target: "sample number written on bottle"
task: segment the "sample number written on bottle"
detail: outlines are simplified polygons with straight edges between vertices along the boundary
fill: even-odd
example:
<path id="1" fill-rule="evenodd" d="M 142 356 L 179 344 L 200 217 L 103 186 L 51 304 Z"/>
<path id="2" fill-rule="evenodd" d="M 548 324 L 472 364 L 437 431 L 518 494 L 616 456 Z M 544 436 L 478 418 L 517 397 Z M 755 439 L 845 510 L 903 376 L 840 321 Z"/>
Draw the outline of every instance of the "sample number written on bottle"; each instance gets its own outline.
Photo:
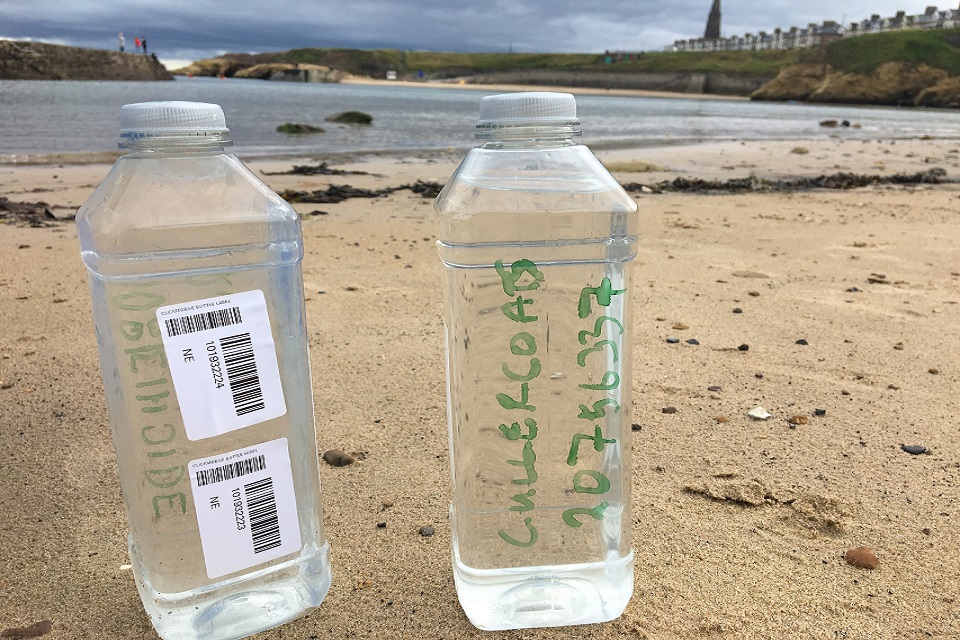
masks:
<path id="1" fill-rule="evenodd" d="M 511 356 L 500 368 L 508 384 L 516 385 L 496 395 L 496 403 L 510 415 L 499 427 L 500 434 L 509 440 L 523 443 L 518 458 L 505 461 L 522 472 L 510 482 L 526 489 L 510 497 L 515 504 L 508 509 L 521 515 L 522 519 L 516 527 L 500 529 L 497 534 L 505 543 L 518 547 L 532 547 L 540 537 L 534 518 L 537 478 L 535 441 L 537 436 L 536 406 L 530 396 L 530 382 L 540 376 L 542 369 L 535 332 L 539 318 L 534 312 L 535 294 L 545 277 L 532 260 L 520 259 L 506 267 L 500 259 L 494 264 L 504 292 L 510 299 L 499 307 L 505 317 L 520 325 L 508 344 Z M 605 358 L 608 368 L 599 381 L 589 379 L 578 386 L 578 393 L 601 392 L 604 397 L 597 399 L 593 393 L 585 397 L 576 418 L 590 422 L 593 428 L 573 435 L 565 462 L 570 467 L 582 466 L 589 457 L 581 453 L 581 445 L 586 441 L 592 443 L 592 449 L 600 454 L 607 445 L 616 445 L 616 439 L 605 437 L 603 427 L 608 410 L 618 414 L 620 386 L 619 362 L 624 326 L 612 314 L 596 317 L 590 327 L 579 332 L 578 341 L 585 347 L 577 352 L 576 361 L 578 368 L 584 369 L 598 358 Z M 608 307 L 626 290 L 614 288 L 609 278 L 604 277 L 598 285 L 581 289 L 576 311 L 579 319 L 588 321 L 595 316 L 594 307 Z M 603 495 L 611 489 L 610 479 L 599 470 L 586 468 L 575 471 L 572 478 L 573 491 L 578 494 Z M 564 523 L 571 528 L 583 527 L 585 517 L 602 520 L 609 503 L 602 500 L 594 507 L 565 509 L 561 516 Z"/>
<path id="2" fill-rule="evenodd" d="M 610 369 L 603 374 L 599 382 L 588 381 L 578 385 L 578 389 L 597 392 L 618 397 L 621 380 L 619 372 L 620 350 L 624 328 L 621 322 L 613 316 L 603 315 L 595 320 L 591 329 L 584 329 L 578 333 L 578 342 L 586 347 L 578 352 L 576 358 L 578 367 L 586 368 L 589 359 L 604 358 Z M 602 426 L 608 410 L 619 414 L 621 404 L 615 399 L 607 396 L 594 401 L 592 393 L 586 404 L 580 404 L 577 418 L 591 422 L 593 433 L 578 433 L 573 436 L 566 463 L 571 467 L 579 466 L 582 441 L 591 441 L 595 452 L 602 452 L 607 445 L 616 445 L 616 439 L 605 438 Z M 597 287 L 583 287 L 580 294 L 577 311 L 581 320 L 590 318 L 593 313 L 593 300 L 599 307 L 610 307 L 616 296 L 623 295 L 624 289 L 614 289 L 609 278 L 604 277 Z M 608 492 L 611 486 L 609 478 L 601 472 L 593 469 L 580 469 L 573 474 L 572 482 L 574 493 L 602 495 Z M 574 508 L 565 510 L 562 515 L 563 522 L 572 528 L 580 528 L 584 523 L 577 516 L 588 516 L 596 520 L 602 520 L 610 503 L 603 501 L 591 508 Z M 609 338 L 603 338 L 604 330 L 613 335 Z"/>

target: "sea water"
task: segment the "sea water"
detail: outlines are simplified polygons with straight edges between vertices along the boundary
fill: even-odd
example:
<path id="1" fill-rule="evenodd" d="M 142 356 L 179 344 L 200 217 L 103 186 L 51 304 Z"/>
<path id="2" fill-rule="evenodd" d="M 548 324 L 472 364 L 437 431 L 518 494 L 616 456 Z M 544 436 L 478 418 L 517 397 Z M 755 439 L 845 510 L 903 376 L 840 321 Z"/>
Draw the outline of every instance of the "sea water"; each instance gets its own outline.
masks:
<path id="1" fill-rule="evenodd" d="M 26 81 L 0 80 L 0 159 L 33 158 L 42 161 L 54 154 L 82 160 L 86 154 L 112 152 L 117 109 L 124 103 L 142 100 L 200 100 L 222 104 L 228 116 L 236 153 L 243 158 L 323 156 L 389 151 L 402 152 L 457 150 L 459 156 L 472 145 L 471 135 L 461 124 L 475 114 L 478 98 L 497 92 L 479 85 L 468 88 L 270 82 L 259 79 L 180 78 L 171 82 Z M 776 103 L 680 96 L 665 98 L 586 94 L 577 96 L 580 115 L 592 122 L 583 139 L 593 150 L 732 140 L 887 140 L 916 138 L 926 135 L 954 140 L 960 127 L 960 114 L 953 110 Z M 363 110 L 375 118 L 371 127 L 329 126 L 321 121 L 328 115 L 345 110 Z M 319 136 L 293 136 L 276 132 L 276 127 L 288 121 L 324 125 L 327 131 Z M 817 124 L 824 119 L 849 120 L 862 128 L 828 129 Z M 68 133 L 57 123 L 70 122 Z"/>

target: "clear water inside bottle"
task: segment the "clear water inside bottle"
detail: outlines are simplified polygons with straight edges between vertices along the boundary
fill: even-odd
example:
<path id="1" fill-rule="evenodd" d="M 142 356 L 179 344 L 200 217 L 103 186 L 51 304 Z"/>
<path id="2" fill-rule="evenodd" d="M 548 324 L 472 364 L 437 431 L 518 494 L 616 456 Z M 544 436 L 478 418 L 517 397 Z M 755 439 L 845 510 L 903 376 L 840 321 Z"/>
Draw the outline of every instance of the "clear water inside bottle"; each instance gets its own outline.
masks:
<path id="1" fill-rule="evenodd" d="M 129 548 L 137 587 L 158 634 L 169 640 L 241 638 L 303 615 L 320 604 L 330 585 L 329 549 L 322 526 L 309 359 L 306 347 L 301 270 L 302 247 L 296 215 L 231 156 L 220 153 L 168 154 L 160 157 L 123 157 L 81 212 L 78 220 L 84 264 L 88 267 L 96 329 L 113 436 L 130 529 Z M 263 291 L 287 409 L 283 416 L 215 436 L 192 440 L 187 437 L 156 315 L 157 308 L 247 291 Z M 301 545 L 300 551 L 215 578 L 208 577 L 198 527 L 198 520 L 187 468 L 188 462 L 280 439 L 287 438 Z"/>
<path id="2" fill-rule="evenodd" d="M 437 201 L 441 219 L 440 254 L 445 266 L 448 405 L 454 490 L 451 511 L 454 574 L 460 602 L 474 625 L 489 630 L 595 623 L 613 619 L 622 613 L 633 591 L 633 555 L 630 544 L 630 454 L 632 362 L 630 288 L 637 229 L 635 205 L 605 171 L 591 172 L 598 164 L 584 147 L 574 147 L 537 154 L 474 150 Z M 535 172 L 518 170 L 526 160 Z"/>

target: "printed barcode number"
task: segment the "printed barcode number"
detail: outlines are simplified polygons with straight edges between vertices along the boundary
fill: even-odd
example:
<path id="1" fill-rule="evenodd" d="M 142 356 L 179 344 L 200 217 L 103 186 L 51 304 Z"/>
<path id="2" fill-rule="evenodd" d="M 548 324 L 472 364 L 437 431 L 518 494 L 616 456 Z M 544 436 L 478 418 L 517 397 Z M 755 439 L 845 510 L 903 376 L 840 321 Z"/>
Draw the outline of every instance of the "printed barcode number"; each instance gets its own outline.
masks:
<path id="1" fill-rule="evenodd" d="M 265 408 L 264 400 L 252 344 L 250 333 L 245 333 L 220 339 L 220 343 L 233 402 L 237 417 L 245 415 Z"/>
<path id="2" fill-rule="evenodd" d="M 279 521 L 272 477 L 269 477 L 244 485 L 254 552 L 256 554 L 281 546 L 281 539 Z"/>
<path id="3" fill-rule="evenodd" d="M 242 460 L 210 469 L 202 470 L 196 472 L 197 484 L 200 487 L 248 475 L 262 470 L 266 468 L 265 458 L 262 454 L 258 456 Z"/>
<path id="4" fill-rule="evenodd" d="M 170 318 L 165 321 L 168 335 L 171 337 L 234 325 L 242 322 L 240 307 L 231 307 L 223 309 L 186 316 Z"/>

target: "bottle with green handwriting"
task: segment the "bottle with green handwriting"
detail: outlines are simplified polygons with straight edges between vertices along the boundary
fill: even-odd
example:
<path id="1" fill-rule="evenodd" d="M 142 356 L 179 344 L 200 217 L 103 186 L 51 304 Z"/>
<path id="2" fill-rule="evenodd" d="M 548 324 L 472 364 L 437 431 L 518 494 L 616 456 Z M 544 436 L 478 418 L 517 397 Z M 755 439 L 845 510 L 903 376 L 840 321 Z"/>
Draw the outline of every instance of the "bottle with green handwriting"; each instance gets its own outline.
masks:
<path id="1" fill-rule="evenodd" d="M 633 592 L 630 490 L 632 264 L 636 253 L 637 206 L 588 149 L 574 140 L 581 133 L 573 95 L 552 93 L 517 93 L 482 98 L 477 135 L 485 143 L 469 152 L 438 197 L 435 207 L 440 217 L 439 250 L 445 269 L 445 316 L 448 404 L 453 490 L 451 513 L 454 577 L 461 606 L 476 627 L 492 630 L 598 623 L 621 615 Z"/>
<path id="2" fill-rule="evenodd" d="M 229 144 L 223 112 L 217 104 L 159 102 L 124 105 L 120 115 L 122 146 L 128 150 L 77 214 L 82 258 L 88 270 L 94 319 L 120 481 L 127 510 L 131 562 L 138 591 L 156 630 L 166 640 L 231 640 L 279 625 L 318 607 L 329 588 L 331 575 L 320 510 L 320 489 L 301 267 L 303 247 L 298 214 L 224 148 Z"/>

